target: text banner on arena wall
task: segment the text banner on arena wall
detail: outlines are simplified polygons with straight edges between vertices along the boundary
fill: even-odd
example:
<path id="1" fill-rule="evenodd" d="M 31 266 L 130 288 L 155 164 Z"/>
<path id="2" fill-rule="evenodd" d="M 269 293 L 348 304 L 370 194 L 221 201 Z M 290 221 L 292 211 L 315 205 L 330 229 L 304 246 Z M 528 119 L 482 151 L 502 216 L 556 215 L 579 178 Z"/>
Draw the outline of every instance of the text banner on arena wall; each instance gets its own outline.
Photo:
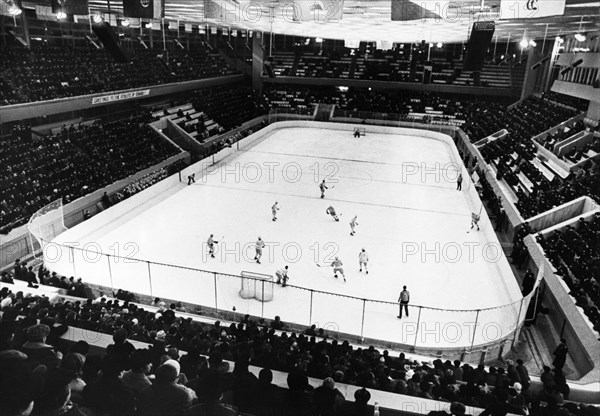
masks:
<path id="1" fill-rule="evenodd" d="M 126 17 L 153 19 L 159 19 L 164 17 L 164 0 L 123 0 L 123 12 Z"/>
<path id="2" fill-rule="evenodd" d="M 134 91 L 115 94 L 105 95 L 92 98 L 92 103 L 93 105 L 129 99 L 135 98 L 143 96 L 146 96 L 150 94 L 150 89 Z"/>
<path id="3" fill-rule="evenodd" d="M 500 19 L 531 19 L 549 16 L 563 15 L 565 8 L 565 0 L 501 0 L 500 4 L 501 8 Z"/>

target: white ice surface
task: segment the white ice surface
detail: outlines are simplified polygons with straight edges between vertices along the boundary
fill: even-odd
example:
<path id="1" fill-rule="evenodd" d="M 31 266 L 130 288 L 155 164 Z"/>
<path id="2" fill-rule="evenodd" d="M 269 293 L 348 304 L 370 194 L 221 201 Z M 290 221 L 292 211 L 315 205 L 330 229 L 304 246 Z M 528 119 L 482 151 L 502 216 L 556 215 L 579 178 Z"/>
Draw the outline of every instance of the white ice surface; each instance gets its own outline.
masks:
<path id="1" fill-rule="evenodd" d="M 418 346 L 439 347 L 464 347 L 491 342 L 512 332 L 519 312 L 520 291 L 484 211 L 479 232 L 469 232 L 471 212 L 480 208 L 470 206 L 464 192 L 455 191 L 456 168 L 448 144 L 434 139 L 386 134 L 370 134 L 355 140 L 348 131 L 289 128 L 276 130 L 249 150 L 237 152 L 233 159 L 194 183 L 121 224 L 85 236 L 74 227 L 56 240 L 98 244 L 105 253 L 239 276 L 242 270 L 274 275 L 275 270 L 289 264 L 290 285 L 359 298 L 352 299 L 288 287 L 275 287 L 274 301 L 266 303 L 239 298 L 240 280 L 236 278 L 131 260 L 101 258 L 95 262 L 75 251 L 75 268 L 65 260 L 49 265 L 60 273 L 71 275 L 74 271 L 86 281 L 213 307 L 238 311 L 305 324 L 316 323 L 334 330 Z M 403 285 L 407 285 L 411 295 L 410 318 L 397 319 L 398 305 L 365 302 L 363 323 L 363 299 L 396 302 Z M 332 268 L 315 266 L 336 256 L 343 261 L 347 282 L 333 278 Z M 267 244 L 261 264 L 254 263 L 254 243 L 259 234 Z M 358 253 L 363 246 L 369 253 L 369 275 L 358 272 Z M 215 260 L 207 257 L 205 243 L 211 232 L 220 243 Z M 338 223 L 324 213 L 329 204 L 342 214 Z M 318 183 L 324 178 L 331 188 L 321 200 Z M 350 236 L 349 220 L 358 214 L 356 236 Z M 271 205 L 279 201 L 278 221 L 272 222 Z M 511 306 L 479 312 L 474 311 L 515 303 Z M 477 318 L 478 330 L 473 333 L 472 326 Z M 437 309 L 417 309 L 416 304 Z M 463 188 L 472 186 L 465 177 Z"/>

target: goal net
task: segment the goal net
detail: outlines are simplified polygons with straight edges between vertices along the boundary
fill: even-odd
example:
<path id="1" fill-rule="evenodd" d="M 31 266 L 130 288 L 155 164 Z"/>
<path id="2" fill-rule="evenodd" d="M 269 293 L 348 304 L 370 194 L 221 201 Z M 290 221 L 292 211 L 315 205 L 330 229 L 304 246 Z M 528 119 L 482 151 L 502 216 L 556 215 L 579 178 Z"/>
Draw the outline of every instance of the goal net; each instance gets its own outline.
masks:
<path id="1" fill-rule="evenodd" d="M 241 298 L 246 299 L 254 298 L 262 302 L 268 302 L 273 300 L 274 286 L 273 277 L 274 276 L 246 271 L 241 271 L 241 287 L 239 294 Z"/>
<path id="2" fill-rule="evenodd" d="M 359 135 L 362 136 L 366 135 L 366 128 L 364 127 L 355 127 L 354 130 L 353 129 L 355 135 Z"/>
<path id="3" fill-rule="evenodd" d="M 34 239 L 43 250 L 44 246 L 67 229 L 64 224 L 63 208 L 62 199 L 58 199 L 43 207 L 32 215 L 28 223 L 28 229 L 33 246 Z M 33 247 L 33 251 L 35 254 L 35 247 Z"/>

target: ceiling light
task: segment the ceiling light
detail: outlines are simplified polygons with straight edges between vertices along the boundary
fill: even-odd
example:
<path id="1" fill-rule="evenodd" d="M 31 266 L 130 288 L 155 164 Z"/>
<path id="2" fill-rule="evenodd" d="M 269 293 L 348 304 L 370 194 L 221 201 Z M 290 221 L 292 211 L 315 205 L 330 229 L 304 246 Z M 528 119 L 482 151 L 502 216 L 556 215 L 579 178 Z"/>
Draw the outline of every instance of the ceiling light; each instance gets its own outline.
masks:
<path id="1" fill-rule="evenodd" d="M 125 19 L 126 20 L 122 20 L 121 23 L 122 26 L 126 27 L 130 25 L 130 22 L 129 21 Z"/>
<path id="2" fill-rule="evenodd" d="M 22 10 L 15 4 L 11 2 L 9 2 L 8 5 L 8 11 L 9 15 L 13 16 L 17 16 L 21 14 L 22 12 Z"/>
<path id="3" fill-rule="evenodd" d="M 102 22 L 102 17 L 98 14 L 97 14 L 93 16 L 93 19 L 94 23 L 98 23 Z"/>
<path id="4" fill-rule="evenodd" d="M 67 17 L 66 13 L 64 11 L 60 10 L 56 13 L 57 20 L 61 20 Z"/>
<path id="5" fill-rule="evenodd" d="M 564 42 L 564 39 L 560 36 L 556 36 L 555 41 L 560 44 Z"/>
<path id="6" fill-rule="evenodd" d="M 577 41 L 582 42 L 586 40 L 586 36 L 582 34 L 578 33 L 576 34 L 574 35 L 576 36 L 574 36 Z"/>
<path id="7" fill-rule="evenodd" d="M 525 48 L 527 47 L 529 43 L 527 39 L 523 39 L 520 43 L 521 48 Z"/>
<path id="8" fill-rule="evenodd" d="M 152 28 L 152 23 L 150 22 L 146 24 L 145 27 L 145 28 L 150 29 Z"/>
<path id="9" fill-rule="evenodd" d="M 440 48 L 444 45 L 440 42 L 438 42 L 436 46 L 439 48 Z"/>
<path id="10" fill-rule="evenodd" d="M 530 40 L 529 43 L 530 46 L 535 47 L 537 44 L 534 40 Z"/>

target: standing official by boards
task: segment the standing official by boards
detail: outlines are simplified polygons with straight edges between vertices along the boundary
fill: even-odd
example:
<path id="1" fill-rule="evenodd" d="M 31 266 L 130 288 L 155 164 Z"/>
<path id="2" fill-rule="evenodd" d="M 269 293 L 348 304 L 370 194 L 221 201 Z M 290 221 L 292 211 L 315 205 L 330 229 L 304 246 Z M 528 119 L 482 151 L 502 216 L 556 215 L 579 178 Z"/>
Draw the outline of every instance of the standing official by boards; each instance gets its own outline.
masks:
<path id="1" fill-rule="evenodd" d="M 402 319 L 402 312 L 403 306 L 407 318 L 409 316 L 408 309 L 408 305 L 410 301 L 410 294 L 408 290 L 407 291 L 407 286 L 403 286 L 403 289 L 399 296 L 398 300 L 399 304 L 399 313 L 398 318 Z"/>

